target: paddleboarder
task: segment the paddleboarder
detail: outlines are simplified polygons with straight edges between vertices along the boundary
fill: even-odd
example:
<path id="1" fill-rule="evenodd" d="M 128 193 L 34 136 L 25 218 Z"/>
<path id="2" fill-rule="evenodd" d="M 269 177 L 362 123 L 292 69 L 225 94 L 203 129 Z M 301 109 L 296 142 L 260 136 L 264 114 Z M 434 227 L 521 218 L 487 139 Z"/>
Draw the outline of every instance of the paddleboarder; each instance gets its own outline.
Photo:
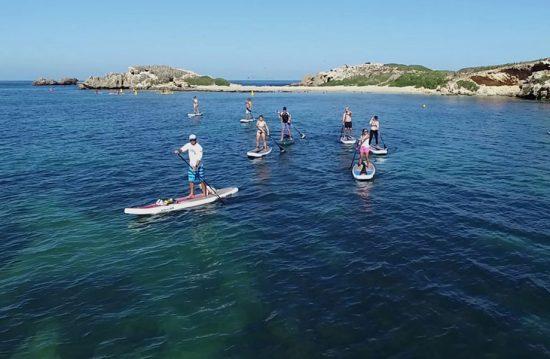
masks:
<path id="1" fill-rule="evenodd" d="M 193 106 L 194 114 L 197 115 L 200 113 L 199 110 L 199 101 L 196 95 L 195 97 L 194 95 L 193 100 Z"/>
<path id="2" fill-rule="evenodd" d="M 368 168 L 370 166 L 369 159 L 370 146 L 369 133 L 368 129 L 363 129 L 360 137 L 358 141 L 359 143 L 359 151 L 360 155 L 359 157 L 358 166 L 361 166 L 366 160 L 366 164 Z M 362 171 L 366 170 L 365 166 Z"/>
<path id="3" fill-rule="evenodd" d="M 189 137 L 189 143 L 188 143 L 173 152 L 177 154 L 188 152 L 189 158 L 188 178 L 190 194 L 185 198 L 190 199 L 195 197 L 194 189 L 196 183 L 199 183 L 204 197 L 208 196 L 208 191 L 204 179 L 204 170 L 202 162 L 203 152 L 202 146 L 198 143 L 196 135 L 192 134 Z"/>
<path id="4" fill-rule="evenodd" d="M 344 135 L 347 139 L 352 137 L 352 113 L 349 108 L 350 107 L 345 107 L 345 109 L 342 118 L 342 125 L 344 128 Z"/>
<path id="5" fill-rule="evenodd" d="M 377 115 L 374 115 L 369 122 L 371 131 L 370 132 L 369 142 L 372 143 L 373 136 L 374 137 L 375 137 L 377 147 L 379 143 L 379 129 L 380 125 L 379 120 Z"/>
<path id="6" fill-rule="evenodd" d="M 263 142 L 263 150 L 267 150 L 268 149 L 267 138 L 269 137 L 270 133 L 269 127 L 268 127 L 267 123 L 264 118 L 263 115 L 260 115 L 256 124 L 257 131 L 256 136 L 256 147 L 255 151 L 260 152 L 260 148 L 259 144 L 261 139 Z"/>
<path id="7" fill-rule="evenodd" d="M 252 113 L 252 102 L 251 98 L 247 98 L 247 99 L 245 103 L 245 116 L 246 120 L 251 120 L 249 119 L 253 118 Z"/>
<path id="8" fill-rule="evenodd" d="M 281 121 L 282 126 L 281 135 L 281 143 L 286 136 L 289 140 L 293 140 L 291 132 L 291 120 L 292 122 L 291 114 L 288 112 L 286 107 L 283 107 L 283 108 L 282 112 L 278 112 L 279 117 Z"/>

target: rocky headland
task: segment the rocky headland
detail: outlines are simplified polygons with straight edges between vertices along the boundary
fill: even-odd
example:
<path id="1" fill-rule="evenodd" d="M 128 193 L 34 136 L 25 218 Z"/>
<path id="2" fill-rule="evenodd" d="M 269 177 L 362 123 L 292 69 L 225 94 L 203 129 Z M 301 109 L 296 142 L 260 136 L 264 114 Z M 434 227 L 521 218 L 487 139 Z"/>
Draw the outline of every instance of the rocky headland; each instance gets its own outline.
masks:
<path id="1" fill-rule="evenodd" d="M 176 91 L 191 90 L 198 86 L 207 86 L 211 85 L 224 86 L 228 86 L 229 82 L 220 78 L 212 78 L 208 76 L 202 76 L 192 71 L 180 69 L 162 65 L 151 65 L 147 66 L 135 66 L 129 67 L 127 72 L 123 73 L 109 73 L 102 77 L 90 77 L 78 86 L 82 89 L 124 89 L 147 90 Z"/>
<path id="2" fill-rule="evenodd" d="M 75 85 L 78 83 L 78 79 L 74 78 L 63 78 L 59 80 L 50 79 L 42 77 L 32 82 L 32 86 L 58 86 Z"/>
<path id="3" fill-rule="evenodd" d="M 316 74 L 306 76 L 299 85 L 313 87 L 353 86 L 358 88 L 364 86 L 397 87 L 411 87 L 429 90 L 435 93 L 450 95 L 508 96 L 529 99 L 550 99 L 550 58 L 527 62 L 483 67 L 465 68 L 458 71 L 448 71 L 434 70 L 418 65 L 368 63 L 350 66 L 346 65 Z"/>

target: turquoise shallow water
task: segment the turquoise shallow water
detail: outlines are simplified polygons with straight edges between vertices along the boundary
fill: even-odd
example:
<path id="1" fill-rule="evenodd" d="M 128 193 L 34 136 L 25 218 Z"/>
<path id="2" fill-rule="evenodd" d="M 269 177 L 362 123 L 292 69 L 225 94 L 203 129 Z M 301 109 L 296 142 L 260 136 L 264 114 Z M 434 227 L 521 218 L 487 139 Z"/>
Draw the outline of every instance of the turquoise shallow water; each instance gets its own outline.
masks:
<path id="1" fill-rule="evenodd" d="M 111 96 L 67 88 L 33 88 L 27 83 L 0 83 L 0 198 L 4 204 L 0 210 L 0 356 L 65 357 L 254 357 L 415 357 L 468 356 L 538 357 L 550 355 L 550 156 L 550 104 L 505 99 L 361 94 L 255 94 L 255 110 L 264 114 L 275 129 L 275 111 L 285 104 L 308 139 L 298 140 L 283 156 L 275 151 L 265 160 L 249 161 L 244 153 L 253 147 L 254 127 L 239 124 L 247 94 L 198 93 L 205 116 L 202 120 L 188 120 L 192 93 Z M 207 179 L 215 186 L 238 186 L 241 191 L 223 206 L 219 204 L 157 217 L 138 218 L 122 214 L 125 207 L 187 192 L 184 166 L 169 152 L 183 143 L 190 132 L 196 133 L 204 147 Z M 352 108 L 357 129 L 375 112 L 381 117 L 383 139 L 390 149 L 389 157 L 375 161 L 377 172 L 374 182 L 355 183 L 348 168 L 353 152 L 337 142 L 340 112 L 345 104 Z"/>

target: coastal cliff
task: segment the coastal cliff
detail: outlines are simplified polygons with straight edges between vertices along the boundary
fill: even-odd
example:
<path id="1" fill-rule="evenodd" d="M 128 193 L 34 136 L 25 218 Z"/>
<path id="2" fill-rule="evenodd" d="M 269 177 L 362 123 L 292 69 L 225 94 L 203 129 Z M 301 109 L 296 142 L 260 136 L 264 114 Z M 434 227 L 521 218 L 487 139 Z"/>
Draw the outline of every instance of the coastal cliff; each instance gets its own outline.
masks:
<path id="1" fill-rule="evenodd" d="M 428 89 L 441 94 L 455 95 L 508 96 L 530 99 L 550 99 L 550 57 L 539 60 L 512 64 L 462 69 L 458 71 L 448 71 L 434 70 L 418 65 L 368 63 L 351 66 L 346 65 L 316 74 L 306 76 L 299 85 L 312 87 L 347 86 L 367 86 L 398 87 L 413 86 L 420 89 Z"/>
<path id="2" fill-rule="evenodd" d="M 78 86 L 82 89 L 125 89 L 148 90 L 169 90 L 173 91 L 190 90 L 197 86 L 203 85 L 211 85 L 226 86 L 230 83 L 220 78 L 212 78 L 208 76 L 202 76 L 194 72 L 162 65 L 147 65 L 143 66 L 135 66 L 129 67 L 127 73 L 109 73 L 102 77 L 90 77 Z"/>
<path id="3" fill-rule="evenodd" d="M 55 86 L 62 85 L 60 86 L 71 85 L 75 85 L 78 83 L 78 79 L 74 78 L 63 78 L 59 80 L 49 79 L 42 77 L 32 82 L 32 86 Z"/>

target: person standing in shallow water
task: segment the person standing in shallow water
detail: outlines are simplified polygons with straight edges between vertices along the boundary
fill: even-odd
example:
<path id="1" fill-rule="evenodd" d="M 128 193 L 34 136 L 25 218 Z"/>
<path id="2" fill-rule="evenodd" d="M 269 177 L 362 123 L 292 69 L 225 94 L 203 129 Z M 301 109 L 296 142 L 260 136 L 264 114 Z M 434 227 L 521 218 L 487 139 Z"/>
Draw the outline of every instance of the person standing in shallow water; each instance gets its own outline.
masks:
<path id="1" fill-rule="evenodd" d="M 345 107 L 345 109 L 342 118 L 342 124 L 344 128 L 344 134 L 345 138 L 351 138 L 352 136 L 352 113 L 349 108 L 350 107 Z"/>
<path id="2" fill-rule="evenodd" d="M 194 114 L 199 114 L 199 101 L 196 95 L 195 97 L 194 95 L 193 100 L 193 106 Z"/>
<path id="3" fill-rule="evenodd" d="M 286 137 L 290 140 L 292 140 L 291 127 L 291 123 L 292 119 L 290 113 L 288 112 L 286 107 L 283 107 L 283 108 L 282 112 L 278 112 L 278 114 L 280 118 L 282 126 L 281 135 L 281 142 Z"/>
<path id="4" fill-rule="evenodd" d="M 185 198 L 192 199 L 195 197 L 195 184 L 199 182 L 204 198 L 209 194 L 204 180 L 204 169 L 202 164 L 203 150 L 202 146 L 198 143 L 196 135 L 192 134 L 189 137 L 189 143 L 188 143 L 173 152 L 177 154 L 188 152 L 189 158 L 188 178 L 189 186 L 189 195 Z"/>
<path id="5" fill-rule="evenodd" d="M 369 121 L 371 131 L 370 132 L 369 142 L 372 143 L 372 140 L 374 136 L 375 138 L 377 147 L 379 143 L 379 129 L 380 125 L 379 120 L 377 115 L 376 115 L 371 118 L 370 123 Z"/>

